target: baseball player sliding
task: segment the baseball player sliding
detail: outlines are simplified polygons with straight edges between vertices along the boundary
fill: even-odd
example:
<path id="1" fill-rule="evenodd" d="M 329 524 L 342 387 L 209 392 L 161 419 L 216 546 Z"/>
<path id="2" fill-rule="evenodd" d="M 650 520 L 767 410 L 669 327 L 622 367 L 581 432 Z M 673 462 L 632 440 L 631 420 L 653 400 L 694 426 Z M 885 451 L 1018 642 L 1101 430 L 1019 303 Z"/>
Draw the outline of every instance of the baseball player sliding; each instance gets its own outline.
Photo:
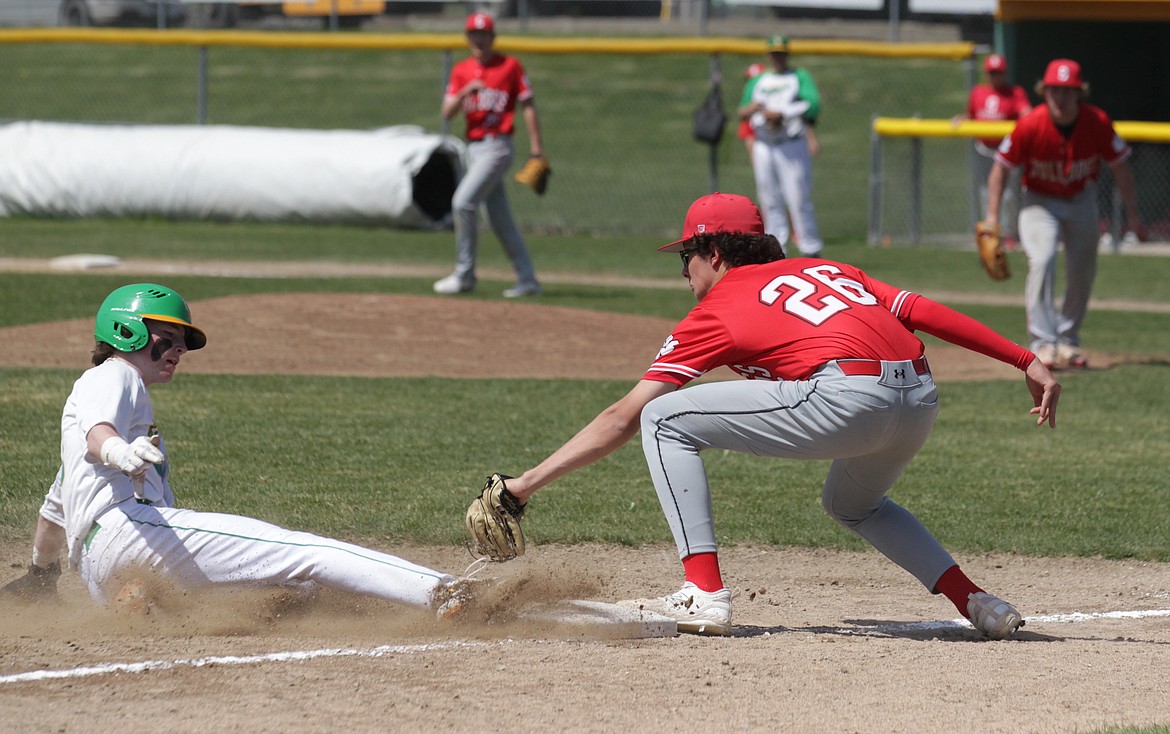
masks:
<path id="1" fill-rule="evenodd" d="M 524 552 L 519 520 L 531 495 L 554 480 L 609 455 L 639 431 L 653 484 L 675 540 L 686 578 L 680 590 L 665 597 L 625 602 L 675 618 L 683 632 L 726 635 L 732 630 L 732 595 L 721 578 L 710 491 L 701 452 L 712 449 L 733 450 L 769 457 L 833 461 L 821 493 L 824 510 L 919 580 L 930 592 L 944 594 L 979 631 L 991 638 L 1008 638 L 1024 623 L 1016 608 L 972 582 L 928 530 L 908 511 L 885 496 L 928 438 L 938 412 L 938 395 L 917 329 L 1022 369 L 1038 423 L 1054 427 L 1061 386 L 1036 356 L 972 319 L 920 295 L 877 281 L 855 267 L 822 259 L 785 259 L 777 239 L 766 233 L 759 209 L 746 197 L 718 193 L 698 199 L 688 210 L 681 239 L 658 249 L 682 256 L 682 272 L 699 302 L 669 336 L 639 383 L 540 464 L 514 478 L 495 473 L 467 513 L 474 546 L 499 560 Z M 724 364 L 747 379 L 679 388 Z"/>
<path id="2" fill-rule="evenodd" d="M 112 291 L 96 313 L 93 364 L 75 383 L 61 416 L 61 470 L 42 507 L 30 573 L 5 587 L 6 594 L 35 599 L 53 596 L 36 568 L 56 561 L 62 544 L 67 544 L 69 565 L 78 570 L 93 599 L 101 604 L 116 600 L 119 591 L 151 571 L 190 587 L 224 584 L 276 585 L 292 582 L 311 582 L 419 608 L 434 609 L 444 618 L 456 617 L 470 596 L 471 583 L 385 553 L 240 516 L 175 508 L 169 480 L 167 446 L 157 431 L 149 387 L 171 381 L 187 351 L 205 347 L 205 332 L 192 324 L 187 304 L 177 292 L 156 284 L 134 284 Z"/>

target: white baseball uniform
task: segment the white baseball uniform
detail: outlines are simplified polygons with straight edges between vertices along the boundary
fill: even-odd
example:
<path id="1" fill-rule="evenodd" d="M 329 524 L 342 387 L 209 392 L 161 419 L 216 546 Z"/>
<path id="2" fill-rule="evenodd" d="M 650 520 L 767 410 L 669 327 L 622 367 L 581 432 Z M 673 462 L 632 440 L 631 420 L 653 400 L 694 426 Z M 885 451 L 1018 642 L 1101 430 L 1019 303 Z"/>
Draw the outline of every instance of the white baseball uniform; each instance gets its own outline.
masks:
<path id="1" fill-rule="evenodd" d="M 757 189 L 757 197 L 763 217 L 766 232 L 776 237 L 783 247 L 789 240 L 789 217 L 801 253 L 810 257 L 819 254 L 823 247 L 811 197 L 812 179 L 812 162 L 806 137 L 807 120 L 815 119 L 819 111 L 819 97 L 809 75 L 802 69 L 781 72 L 767 71 L 751 80 L 744 92 L 743 107 L 758 102 L 771 112 L 779 112 L 783 117 L 780 123 L 770 123 L 763 111 L 755 112 L 750 119 L 755 138 L 752 151 L 752 163 Z"/>
<path id="2" fill-rule="evenodd" d="M 151 398 L 137 369 L 116 356 L 86 371 L 75 383 L 62 414 L 61 448 L 62 470 L 41 510 L 47 519 L 60 519 L 67 532 L 70 566 L 78 569 L 93 598 L 101 604 L 111 599 L 122 585 L 147 569 L 187 585 L 234 584 L 275 585 L 307 581 L 417 607 L 430 607 L 435 590 L 455 577 L 380 552 L 308 533 L 292 531 L 249 517 L 174 508 L 167 461 L 147 468 L 142 487 L 143 499 L 135 499 L 133 479 L 87 455 L 87 435 L 97 424 L 108 423 L 128 442 L 150 434 L 155 425 Z"/>

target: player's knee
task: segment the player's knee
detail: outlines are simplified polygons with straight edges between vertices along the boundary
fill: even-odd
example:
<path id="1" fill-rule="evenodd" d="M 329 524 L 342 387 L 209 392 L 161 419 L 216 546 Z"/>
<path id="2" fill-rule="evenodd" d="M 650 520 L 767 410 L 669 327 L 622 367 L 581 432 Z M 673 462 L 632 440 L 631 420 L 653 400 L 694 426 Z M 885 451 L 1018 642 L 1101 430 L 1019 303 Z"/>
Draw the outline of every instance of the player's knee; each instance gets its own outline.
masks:
<path id="1" fill-rule="evenodd" d="M 886 500 L 884 496 L 880 497 L 876 503 L 864 502 L 852 502 L 844 501 L 834 493 L 826 491 L 822 495 L 822 508 L 831 518 L 846 528 L 854 529 L 874 515 Z"/>

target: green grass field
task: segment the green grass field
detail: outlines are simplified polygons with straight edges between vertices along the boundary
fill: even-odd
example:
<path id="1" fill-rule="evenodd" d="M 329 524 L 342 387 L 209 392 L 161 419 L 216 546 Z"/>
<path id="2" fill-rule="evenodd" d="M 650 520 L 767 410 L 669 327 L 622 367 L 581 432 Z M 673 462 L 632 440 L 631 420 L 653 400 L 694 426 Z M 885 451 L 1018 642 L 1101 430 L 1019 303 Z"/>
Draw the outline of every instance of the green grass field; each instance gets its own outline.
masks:
<path id="1" fill-rule="evenodd" d="M 460 543 L 463 507 L 487 471 L 519 472 L 540 460 L 629 387 L 626 383 L 606 382 L 419 379 L 339 379 L 181 375 L 174 384 L 155 389 L 156 411 L 167 423 L 176 492 L 190 506 L 257 515 L 273 521 L 335 535 L 383 542 Z M 1058 431 L 1033 427 L 1022 382 L 949 383 L 942 390 L 944 407 L 933 438 L 893 492 L 957 552 L 989 551 L 1170 560 L 1166 405 L 1170 344 L 1164 313 L 1091 311 L 1084 337 L 1095 348 L 1133 357 L 1128 365 L 1066 376 Z M 164 257 L 448 263 L 450 235 L 391 232 L 360 228 L 139 221 L 55 222 L 17 219 L 0 229 L 0 257 L 46 257 L 81 251 L 137 256 L 153 251 Z M 818 495 L 826 464 L 771 461 L 733 454 L 708 455 L 719 535 L 725 542 L 857 548 L 862 544 L 822 515 Z M 603 462 L 562 480 L 537 496 L 527 524 L 534 542 L 667 542 L 669 538 L 636 443 Z M 57 422 L 74 374 L 66 370 L 0 369 L 4 422 L 0 442 L 0 526 L 15 534 L 30 532 L 35 509 L 56 465 Z M 946 291 L 961 299 L 1019 291 L 1019 279 L 996 285 L 983 276 L 972 254 L 941 250 L 878 249 L 847 243 L 829 252 L 886 280 L 921 291 Z M 0 274 L 0 326 L 89 316 L 104 294 L 127 279 L 101 274 Z M 534 256 L 544 272 L 621 275 L 678 280 L 676 259 L 654 253 L 657 239 L 533 238 Z M 425 294 L 430 279 L 210 278 L 185 276 L 164 279 L 194 301 L 227 294 L 312 291 Z M 680 288 L 600 287 L 551 284 L 541 303 L 677 319 L 690 307 L 690 293 Z M 1170 258 L 1103 258 L 1098 293 L 1105 300 L 1164 292 L 1155 286 L 1170 276 Z M 1024 339 L 1021 310 L 1017 306 L 959 306 L 1020 341 Z M 489 242 L 483 264 L 503 265 L 499 249 Z M 484 287 L 474 298 L 498 298 L 498 289 Z"/>

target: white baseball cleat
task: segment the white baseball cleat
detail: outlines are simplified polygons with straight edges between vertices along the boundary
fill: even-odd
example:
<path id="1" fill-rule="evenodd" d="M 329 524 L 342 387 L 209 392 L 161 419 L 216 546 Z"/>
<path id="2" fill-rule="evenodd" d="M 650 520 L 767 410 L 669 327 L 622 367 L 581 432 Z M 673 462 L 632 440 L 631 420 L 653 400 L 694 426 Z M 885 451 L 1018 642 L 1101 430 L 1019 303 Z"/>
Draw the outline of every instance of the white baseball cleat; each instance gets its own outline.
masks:
<path id="1" fill-rule="evenodd" d="M 679 632 L 712 636 L 727 636 L 732 633 L 731 608 L 732 592 L 726 588 L 713 592 L 702 591 L 693 582 L 686 582 L 679 591 L 665 597 L 627 600 L 618 602 L 620 606 L 654 612 L 676 620 Z"/>
<path id="2" fill-rule="evenodd" d="M 465 279 L 454 273 L 437 281 L 433 285 L 433 289 L 435 293 L 443 295 L 454 295 L 474 291 L 476 283 L 473 279 Z"/>
<path id="3" fill-rule="evenodd" d="M 534 280 L 529 282 L 518 282 L 513 286 L 503 291 L 502 295 L 507 298 L 516 298 L 541 295 L 542 289 L 540 283 Z"/>
<path id="4" fill-rule="evenodd" d="M 1009 603 L 993 595 L 983 592 L 976 592 L 968 595 L 967 615 L 973 626 L 988 638 L 999 640 L 1008 638 L 1026 623 L 1017 610 Z"/>

